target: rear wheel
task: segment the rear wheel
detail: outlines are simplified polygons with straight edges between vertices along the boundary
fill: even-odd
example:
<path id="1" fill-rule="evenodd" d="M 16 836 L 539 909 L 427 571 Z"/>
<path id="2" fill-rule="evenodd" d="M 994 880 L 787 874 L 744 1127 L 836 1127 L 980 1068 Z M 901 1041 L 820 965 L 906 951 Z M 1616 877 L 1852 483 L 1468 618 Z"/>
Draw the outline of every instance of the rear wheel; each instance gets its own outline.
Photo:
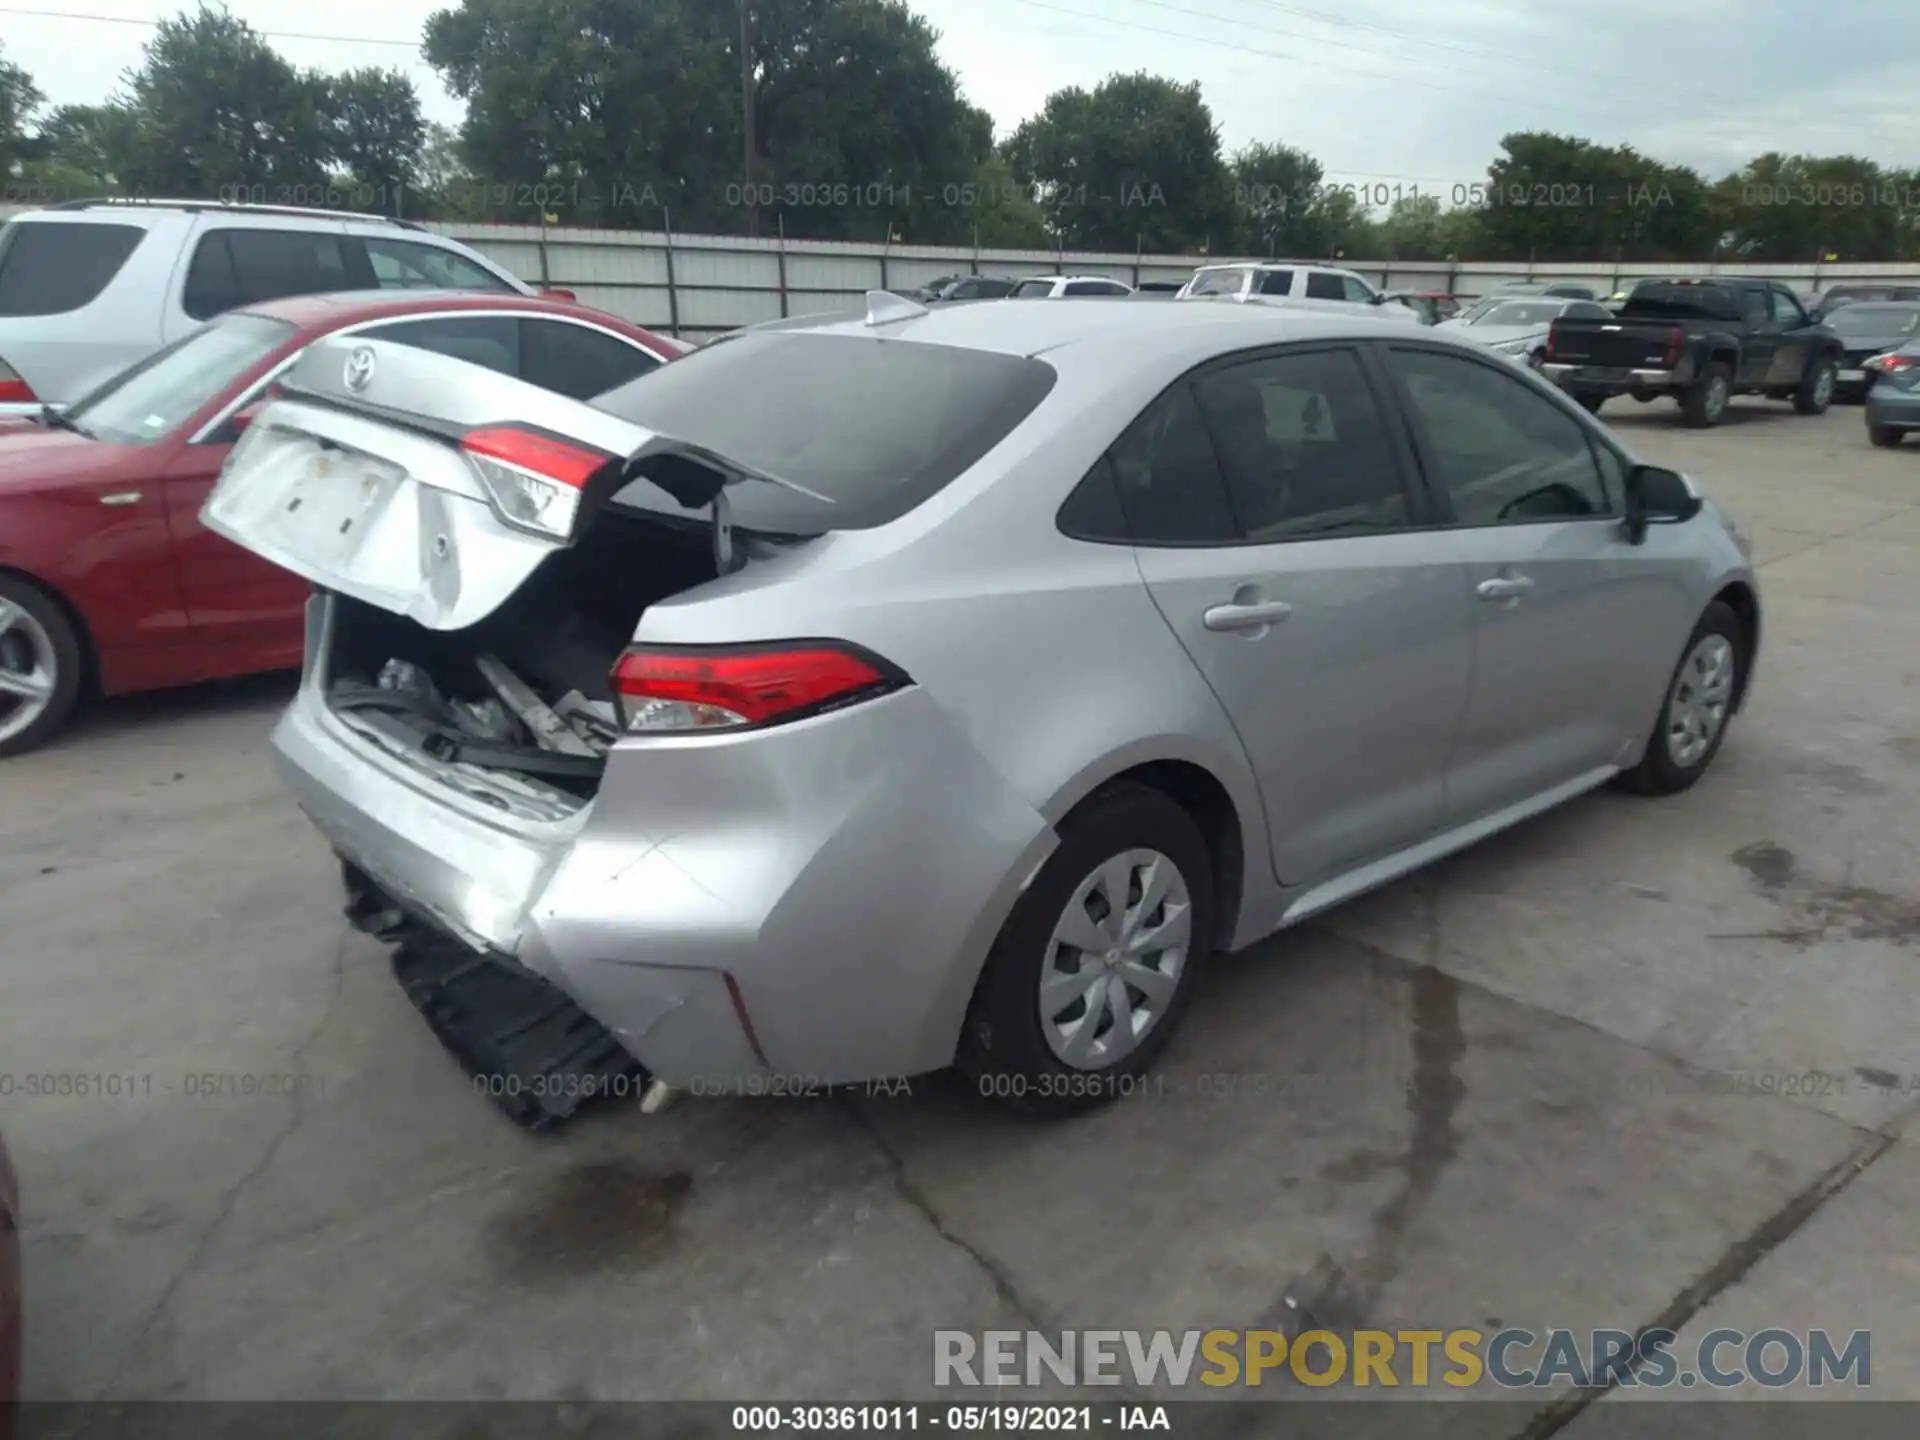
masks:
<path id="1" fill-rule="evenodd" d="M 1639 764 L 1617 777 L 1623 788 L 1645 795 L 1675 794 L 1690 788 L 1707 769 L 1722 744 L 1748 659 L 1746 635 L 1734 610 L 1717 600 L 1707 608 L 1691 635 L 1673 676 L 1657 722 Z"/>
<path id="2" fill-rule="evenodd" d="M 42 591 L 22 581 L 0 576 L 0 757 L 23 753 L 43 745 L 68 721 L 79 698 L 83 661 L 79 638 L 63 611 Z"/>
<path id="3" fill-rule="evenodd" d="M 1904 432 L 1896 427 L 1880 425 L 1869 425 L 1868 434 L 1871 445 L 1882 448 L 1896 448 L 1902 443 Z"/>
<path id="4" fill-rule="evenodd" d="M 1061 843 L 1015 906 L 995 943 L 969 1009 L 956 1063 L 986 1097 L 1027 1114 L 1074 1114 L 1131 1092 L 1164 1048 L 1188 1003 L 1214 937 L 1213 868 L 1201 830 L 1185 809 L 1158 790 L 1128 785 L 1098 798 L 1064 824 Z"/>
<path id="5" fill-rule="evenodd" d="M 1801 415 L 1814 415 L 1824 413 L 1831 404 L 1837 379 L 1837 365 L 1830 357 L 1816 357 L 1809 365 L 1793 397 L 1794 409 Z"/>
<path id="6" fill-rule="evenodd" d="M 1680 401 L 1683 424 L 1691 428 L 1707 428 L 1720 423 L 1732 393 L 1731 373 L 1724 363 L 1715 362 L 1709 365 L 1700 379 L 1681 394 Z"/>

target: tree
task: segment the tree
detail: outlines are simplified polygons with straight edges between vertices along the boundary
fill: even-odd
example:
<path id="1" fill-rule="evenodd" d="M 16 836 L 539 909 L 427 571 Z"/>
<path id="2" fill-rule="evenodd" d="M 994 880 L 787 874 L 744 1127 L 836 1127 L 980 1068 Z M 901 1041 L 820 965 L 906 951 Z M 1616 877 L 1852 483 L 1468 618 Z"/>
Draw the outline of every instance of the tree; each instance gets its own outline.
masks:
<path id="1" fill-rule="evenodd" d="M 357 207 L 398 214 L 404 203 L 404 191 L 417 184 L 426 132 L 417 91 L 404 72 L 369 67 L 334 76 L 327 83 L 326 119 L 329 133 L 329 157 L 351 184 Z"/>
<path id="2" fill-rule="evenodd" d="M 1308 218 L 1320 194 L 1324 172 L 1320 162 L 1303 150 L 1277 143 L 1254 142 L 1234 154 L 1230 166 L 1233 201 L 1242 226 L 1234 248 L 1270 256 L 1317 256 L 1327 251 L 1325 228 Z"/>
<path id="3" fill-rule="evenodd" d="M 0 178 L 14 175 L 17 166 L 38 153 L 29 130 L 33 116 L 46 99 L 26 70 L 4 58 L 4 52 L 0 49 Z"/>
<path id="4" fill-rule="evenodd" d="M 1484 186 L 1472 187 L 1489 259 L 1578 259 L 1681 260 L 1710 254 L 1723 228 L 1707 182 L 1689 168 L 1662 165 L 1626 147 L 1605 147 L 1586 140 L 1542 132 L 1525 132 L 1506 135 Z"/>
<path id="5" fill-rule="evenodd" d="M 709 0 L 465 0 L 427 22 L 426 56 L 469 110 L 460 135 L 465 161 L 496 197 L 559 200 L 545 208 L 611 225 L 658 224 L 663 205 L 678 229 L 738 230 L 754 216 L 766 232 L 781 224 L 790 236 L 878 237 L 897 230 L 932 239 L 969 233 L 972 215 L 944 201 L 991 156 L 991 124 L 960 95 L 957 80 L 934 55 L 935 31 L 898 0 L 754 0 L 750 10 L 750 66 L 755 142 L 751 177 L 746 173 L 738 10 Z"/>
<path id="6" fill-rule="evenodd" d="M 1842 260 L 1894 260 L 1913 256 L 1917 213 L 1911 175 L 1884 170 L 1872 161 L 1852 156 L 1827 157 L 1789 156 L 1773 152 L 1758 157 L 1716 186 L 1731 253 L 1758 262 L 1807 262 L 1835 253 Z"/>
<path id="7" fill-rule="evenodd" d="M 39 165 L 45 168 L 44 180 L 49 189 L 69 191 L 74 195 L 105 195 L 122 191 L 138 141 L 139 119 L 133 112 L 116 103 L 93 105 L 66 105 L 57 107 L 41 125 L 38 136 L 43 152 Z"/>
<path id="8" fill-rule="evenodd" d="M 283 199 L 299 203 L 309 194 L 326 194 L 331 140 L 326 80 L 316 74 L 296 70 L 247 23 L 225 11 L 205 7 L 161 22 L 145 49 L 144 64 L 127 75 L 125 106 L 139 118 L 121 184 L 157 195 Z"/>
<path id="9" fill-rule="evenodd" d="M 1039 115 L 1023 123 L 1006 142 L 1005 153 L 1017 181 L 1038 187 L 1050 229 L 1067 248 L 1175 253 L 1186 250 L 1233 250 L 1236 234 L 1233 185 L 1221 156 L 1218 131 L 1196 83 L 1182 84 L 1141 72 L 1113 75 L 1090 91 L 1075 86 L 1051 94 Z"/>

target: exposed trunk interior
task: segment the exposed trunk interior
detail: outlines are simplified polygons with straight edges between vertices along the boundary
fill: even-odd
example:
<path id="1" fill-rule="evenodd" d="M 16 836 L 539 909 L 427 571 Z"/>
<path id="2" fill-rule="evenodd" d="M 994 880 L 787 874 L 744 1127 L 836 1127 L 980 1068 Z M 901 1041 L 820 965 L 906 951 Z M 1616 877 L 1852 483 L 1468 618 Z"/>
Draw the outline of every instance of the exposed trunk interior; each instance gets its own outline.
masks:
<path id="1" fill-rule="evenodd" d="M 609 674 L 648 604 L 712 580 L 716 573 L 712 539 L 704 519 L 686 525 L 612 509 L 603 511 L 576 544 L 547 558 L 513 596 L 484 620 L 463 630 L 439 631 L 336 593 L 331 646 L 324 671 L 329 705 L 356 734 L 470 796 L 521 819 L 556 821 L 583 808 L 597 790 L 605 753 L 617 732 Z"/>

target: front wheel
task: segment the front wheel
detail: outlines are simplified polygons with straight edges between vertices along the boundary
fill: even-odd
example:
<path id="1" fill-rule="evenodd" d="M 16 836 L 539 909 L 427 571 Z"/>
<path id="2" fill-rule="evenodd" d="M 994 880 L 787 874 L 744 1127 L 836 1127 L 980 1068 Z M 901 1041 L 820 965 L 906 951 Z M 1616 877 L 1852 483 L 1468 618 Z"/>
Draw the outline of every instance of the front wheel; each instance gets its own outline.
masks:
<path id="1" fill-rule="evenodd" d="M 1831 358 L 1816 358 L 1808 367 L 1792 398 L 1796 412 L 1805 415 L 1817 415 L 1825 412 L 1831 404 L 1837 379 L 1837 366 Z"/>
<path id="2" fill-rule="evenodd" d="M 80 640 L 64 612 L 39 589 L 20 581 L 0 576 L 0 758 L 25 752 L 44 744 L 67 723 L 79 699 L 83 662 Z"/>
<path id="3" fill-rule="evenodd" d="M 1722 601 L 1709 605 L 1689 638 L 1679 664 L 1672 676 L 1659 718 L 1639 764 L 1617 777 L 1624 788 L 1645 795 L 1675 794 L 1690 788 L 1706 772 L 1724 738 L 1748 660 L 1746 636 L 1736 613 Z"/>
<path id="4" fill-rule="evenodd" d="M 987 1098 L 1029 1114 L 1056 1116 L 1076 1113 L 1133 1092 L 1166 1044 L 1189 1002 L 1214 936 L 1213 875 L 1208 849 L 1198 825 L 1184 808 L 1158 790 L 1130 785 L 1097 798 L 1063 825 L 1061 843 L 1017 903 L 1000 932 L 977 986 L 961 1039 L 957 1064 Z"/>

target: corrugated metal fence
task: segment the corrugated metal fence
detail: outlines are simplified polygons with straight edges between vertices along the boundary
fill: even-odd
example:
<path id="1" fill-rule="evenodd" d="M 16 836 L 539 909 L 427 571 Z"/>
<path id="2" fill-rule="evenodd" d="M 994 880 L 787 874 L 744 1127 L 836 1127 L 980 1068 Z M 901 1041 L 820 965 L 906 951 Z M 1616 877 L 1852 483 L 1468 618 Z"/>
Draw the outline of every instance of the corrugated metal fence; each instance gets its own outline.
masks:
<path id="1" fill-rule="evenodd" d="M 1184 280 L 1196 265 L 1238 258 L 886 246 L 859 242 L 787 241 L 658 232 L 456 224 L 429 227 L 470 245 L 529 281 L 573 290 L 582 301 L 642 325 L 698 339 L 747 324 L 859 306 L 867 289 L 905 290 L 947 275 L 974 273 L 1019 276 L 1067 272 L 1104 275 L 1131 283 Z M 1816 291 L 1844 279 L 1898 279 L 1920 282 L 1920 264 L 1854 264 L 1787 266 L 1644 265 L 1354 262 L 1350 267 L 1383 287 L 1479 294 L 1508 279 L 1565 280 L 1609 293 L 1636 276 L 1733 273 L 1771 275 L 1803 291 Z"/>

